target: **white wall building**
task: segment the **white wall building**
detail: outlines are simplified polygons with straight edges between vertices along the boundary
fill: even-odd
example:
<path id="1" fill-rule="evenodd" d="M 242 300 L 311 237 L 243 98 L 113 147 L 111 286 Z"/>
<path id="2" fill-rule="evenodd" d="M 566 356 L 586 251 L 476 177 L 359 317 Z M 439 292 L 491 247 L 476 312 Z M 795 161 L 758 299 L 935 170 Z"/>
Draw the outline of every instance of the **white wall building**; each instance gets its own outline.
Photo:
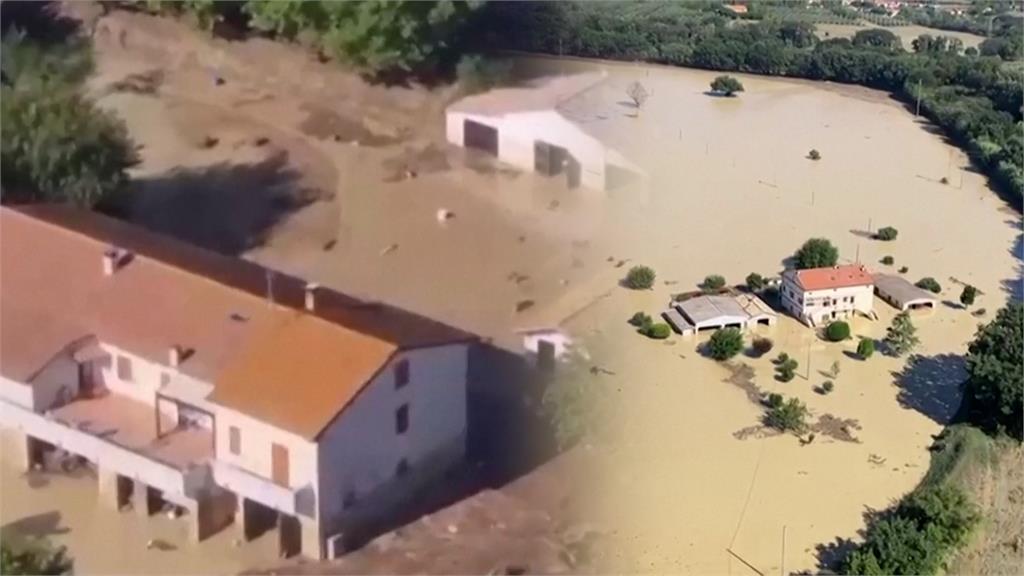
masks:
<path id="1" fill-rule="evenodd" d="M 43 452 L 59 449 L 88 461 L 97 468 L 101 498 L 117 510 L 129 502 L 142 514 L 153 513 L 163 501 L 184 509 L 196 541 L 234 522 L 246 539 L 276 526 L 283 552 L 323 558 L 333 537 L 389 515 L 416 487 L 462 459 L 467 432 L 466 393 L 470 335 L 437 322 L 380 304 L 370 304 L 281 275 L 274 275 L 272 303 L 264 290 L 269 273 L 257 265 L 203 251 L 92 213 L 54 206 L 0 209 L 0 323 L 0 428 L 20 434 L 23 466 L 39 462 Z"/>
<path id="2" fill-rule="evenodd" d="M 783 307 L 795 317 L 812 326 L 838 319 L 847 318 L 858 312 L 873 319 L 873 276 L 863 265 L 854 264 L 822 268 L 799 270 L 788 270 L 783 273 L 780 296 Z"/>

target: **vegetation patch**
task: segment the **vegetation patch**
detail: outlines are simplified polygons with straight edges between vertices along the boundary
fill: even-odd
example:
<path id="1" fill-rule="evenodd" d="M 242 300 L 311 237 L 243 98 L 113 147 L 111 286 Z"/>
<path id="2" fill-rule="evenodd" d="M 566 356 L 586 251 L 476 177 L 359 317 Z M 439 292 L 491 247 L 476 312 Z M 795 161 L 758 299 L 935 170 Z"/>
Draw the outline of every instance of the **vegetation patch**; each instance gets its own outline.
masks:
<path id="1" fill-rule="evenodd" d="M 941 286 L 934 278 L 930 277 L 924 277 L 914 284 L 916 286 L 929 291 L 937 294 L 941 292 Z"/>
<path id="2" fill-rule="evenodd" d="M 795 262 L 797 269 L 803 269 L 827 267 L 835 266 L 838 260 L 838 250 L 828 239 L 822 238 L 813 238 L 806 241 L 794 255 Z"/>
<path id="3" fill-rule="evenodd" d="M 844 321 L 838 320 L 830 323 L 826 328 L 825 333 L 828 340 L 832 342 L 840 342 L 849 338 L 851 332 L 849 324 Z"/>
<path id="4" fill-rule="evenodd" d="M 624 280 L 625 286 L 631 289 L 638 290 L 652 289 L 656 278 L 656 274 L 654 270 L 647 266 L 634 266 L 628 272 Z"/>
<path id="5" fill-rule="evenodd" d="M 720 329 L 713 333 L 708 342 L 707 347 L 708 354 L 716 360 L 721 361 L 727 360 L 737 355 L 744 347 L 743 336 L 739 329 L 731 327 Z"/>

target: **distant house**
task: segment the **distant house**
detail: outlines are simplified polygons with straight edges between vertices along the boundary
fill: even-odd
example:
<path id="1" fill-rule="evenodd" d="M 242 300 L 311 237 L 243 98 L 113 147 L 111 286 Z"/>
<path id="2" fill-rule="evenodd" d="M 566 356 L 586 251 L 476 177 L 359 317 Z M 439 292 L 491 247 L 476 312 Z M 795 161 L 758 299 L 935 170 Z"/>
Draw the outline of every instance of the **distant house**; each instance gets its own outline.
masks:
<path id="1" fill-rule="evenodd" d="M 589 73 L 575 75 L 544 78 L 524 87 L 500 88 L 459 100 L 446 109 L 446 132 L 448 141 L 458 146 L 484 151 L 511 165 L 550 176 L 565 176 L 569 189 L 581 186 L 597 190 L 606 190 L 639 174 L 640 170 L 574 119 L 571 101 L 605 81 L 605 73 Z"/>
<path id="2" fill-rule="evenodd" d="M 452 327 L 386 305 L 364 302 L 242 260 L 211 253 L 97 214 L 59 206 L 0 207 L 0 358 L 0 430 L 18 437 L 19 454 L 14 455 L 26 469 L 57 449 L 95 465 L 101 502 L 116 510 L 132 501 L 137 512 L 146 516 L 169 504 L 184 512 L 193 540 L 202 540 L 233 522 L 244 540 L 276 528 L 282 553 L 324 557 L 340 535 L 394 513 L 418 486 L 461 460 L 465 451 L 468 351 L 474 337 Z"/>
<path id="3" fill-rule="evenodd" d="M 874 275 L 875 291 L 880 298 L 901 311 L 921 309 L 934 309 L 938 302 L 937 298 L 931 293 L 916 286 L 901 276 L 882 274 Z"/>
<path id="4" fill-rule="evenodd" d="M 874 318 L 873 305 L 873 276 L 863 265 L 853 264 L 832 267 L 797 270 L 788 270 L 783 273 L 780 294 L 782 305 L 790 314 L 809 325 L 815 325 L 832 320 L 851 317 L 855 312 Z"/>
<path id="5" fill-rule="evenodd" d="M 732 327 L 744 330 L 756 325 L 774 326 L 776 319 L 775 312 L 754 294 L 725 294 L 721 295 L 701 295 L 681 301 L 673 301 L 663 316 L 676 332 L 685 336 L 693 335 L 701 331 Z"/>

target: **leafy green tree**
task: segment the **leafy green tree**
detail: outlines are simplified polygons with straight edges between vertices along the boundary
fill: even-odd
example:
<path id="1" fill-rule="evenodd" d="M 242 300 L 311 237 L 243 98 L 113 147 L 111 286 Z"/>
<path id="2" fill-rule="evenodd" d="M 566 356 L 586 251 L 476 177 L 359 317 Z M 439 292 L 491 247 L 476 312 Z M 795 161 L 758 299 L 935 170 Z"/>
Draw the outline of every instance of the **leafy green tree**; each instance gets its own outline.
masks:
<path id="1" fill-rule="evenodd" d="M 862 359 L 867 359 L 871 357 L 875 350 L 874 340 L 868 338 L 863 338 L 858 342 L 857 353 Z"/>
<path id="2" fill-rule="evenodd" d="M 934 546 L 912 520 L 896 516 L 879 520 L 870 527 L 866 542 L 860 547 L 849 554 L 841 571 L 845 574 L 871 576 L 879 576 L 901 574 L 934 574 L 937 570 L 936 551 Z"/>
<path id="3" fill-rule="evenodd" d="M 941 292 L 941 286 L 934 278 L 930 277 L 924 277 L 918 281 L 915 285 L 916 286 L 923 289 L 937 294 Z"/>
<path id="4" fill-rule="evenodd" d="M 911 321 L 909 314 L 904 311 L 896 315 L 887 331 L 884 341 L 887 347 L 894 355 L 899 356 L 911 351 L 919 344 L 919 340 L 916 335 L 916 328 Z"/>
<path id="5" fill-rule="evenodd" d="M 728 360 L 738 354 L 743 348 L 743 336 L 739 329 L 730 327 L 717 330 L 711 336 L 708 343 L 708 352 L 711 357 L 720 361 Z"/>
<path id="6" fill-rule="evenodd" d="M 902 44 L 898 36 L 887 30 L 876 28 L 857 31 L 852 38 L 852 45 L 859 47 L 864 47 L 881 48 L 894 51 L 902 49 Z"/>
<path id="7" fill-rule="evenodd" d="M 973 342 L 969 345 L 967 357 L 968 377 L 965 394 L 969 403 L 971 419 L 990 430 L 1002 430 L 1018 440 L 1024 439 L 1024 369 L 1024 309 L 1020 303 L 1012 303 L 999 311 L 994 320 L 979 329 Z"/>
<path id="8" fill-rule="evenodd" d="M 807 157 L 812 160 L 817 161 L 821 159 L 821 155 L 819 151 L 816 149 L 811 149 L 809 152 Z"/>
<path id="9" fill-rule="evenodd" d="M 552 375 L 546 385 L 541 399 L 540 414 L 550 424 L 557 446 L 563 450 L 583 441 L 600 441 L 608 438 L 614 416 L 615 400 L 613 386 L 606 376 L 595 370 L 591 361 L 579 349 L 569 349 L 567 360 Z M 600 356 L 600 348 L 595 354 Z"/>
<path id="10" fill-rule="evenodd" d="M 777 361 L 775 369 L 779 380 L 786 382 L 791 381 L 795 376 L 795 372 L 799 365 L 798 361 L 784 354 L 780 354 L 779 360 Z"/>
<path id="11" fill-rule="evenodd" d="M 706 291 L 715 291 L 721 289 L 726 285 L 726 281 L 724 277 L 720 275 L 709 275 L 704 280 L 700 287 Z"/>
<path id="12" fill-rule="evenodd" d="M 734 96 L 737 92 L 743 92 L 744 88 L 741 82 L 737 79 L 733 77 L 724 75 L 715 78 L 710 85 L 711 90 L 715 93 L 730 97 Z"/>
<path id="13" fill-rule="evenodd" d="M 894 258 L 890 255 L 888 255 L 883 257 L 880 261 L 883 265 L 893 265 L 894 263 Z"/>
<path id="14" fill-rule="evenodd" d="M 965 307 L 973 305 L 975 301 L 977 293 L 977 289 L 971 285 L 964 285 L 964 286 L 959 299 L 960 301 Z"/>
<path id="15" fill-rule="evenodd" d="M 665 323 L 652 323 L 644 328 L 641 332 L 650 338 L 659 340 L 668 338 L 671 334 L 671 329 L 669 325 Z"/>
<path id="16" fill-rule="evenodd" d="M 892 227 L 888 226 L 879 229 L 874 235 L 876 239 L 884 241 L 890 241 L 895 240 L 898 234 L 898 230 Z"/>
<path id="17" fill-rule="evenodd" d="M 764 278 L 758 273 L 755 272 L 748 275 L 745 280 L 746 285 L 750 291 L 755 292 L 759 292 L 764 288 L 766 284 Z"/>
<path id="18" fill-rule="evenodd" d="M 638 328 L 646 328 L 653 324 L 653 320 L 651 316 L 641 311 L 635 313 L 628 322 L 632 325 Z"/>
<path id="19" fill-rule="evenodd" d="M 805 405 L 798 398 L 790 398 L 780 405 L 769 408 L 765 415 L 764 421 L 765 425 L 783 432 L 803 433 L 807 427 L 807 420 L 809 412 Z"/>
<path id="20" fill-rule="evenodd" d="M 821 387 L 823 394 L 827 394 L 831 393 L 834 389 L 834 382 L 831 380 L 826 380 Z"/>
<path id="21" fill-rule="evenodd" d="M 798 269 L 804 269 L 836 266 L 838 259 L 838 250 L 834 247 L 830 241 L 824 238 L 813 238 L 806 241 L 795 254 L 795 264 Z"/>
<path id="22" fill-rule="evenodd" d="M 73 566 L 71 559 L 67 557 L 65 548 L 61 547 L 57 548 L 41 547 L 29 548 L 16 552 L 5 542 L 0 542 L 0 574 L 11 575 L 57 575 L 70 574 Z"/>
<path id="23" fill-rule="evenodd" d="M 657 275 L 652 268 L 645 266 L 634 266 L 629 270 L 625 279 L 625 285 L 629 288 L 637 290 L 643 290 L 652 288 Z"/>
<path id="24" fill-rule="evenodd" d="M 850 327 L 848 323 L 844 321 L 838 320 L 830 323 L 826 328 L 826 336 L 829 341 L 834 342 L 839 342 L 848 339 L 850 336 Z"/>

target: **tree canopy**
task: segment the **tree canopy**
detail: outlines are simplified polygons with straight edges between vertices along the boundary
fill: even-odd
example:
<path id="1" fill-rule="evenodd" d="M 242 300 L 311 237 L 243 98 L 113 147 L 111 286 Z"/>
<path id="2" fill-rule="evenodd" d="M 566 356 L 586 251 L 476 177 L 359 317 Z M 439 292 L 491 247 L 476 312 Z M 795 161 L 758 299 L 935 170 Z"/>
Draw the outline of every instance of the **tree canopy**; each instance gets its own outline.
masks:
<path id="1" fill-rule="evenodd" d="M 806 241 L 795 254 L 795 264 L 798 269 L 804 269 L 835 266 L 838 260 L 838 251 L 827 238 L 813 238 Z"/>
<path id="2" fill-rule="evenodd" d="M 1012 303 L 1000 311 L 992 322 L 980 328 L 973 342 L 969 345 L 967 357 L 968 377 L 966 392 L 972 420 L 991 430 L 1002 430 L 1019 440 L 1024 439 L 1022 424 L 1024 420 L 1024 309 L 1020 303 Z"/>

